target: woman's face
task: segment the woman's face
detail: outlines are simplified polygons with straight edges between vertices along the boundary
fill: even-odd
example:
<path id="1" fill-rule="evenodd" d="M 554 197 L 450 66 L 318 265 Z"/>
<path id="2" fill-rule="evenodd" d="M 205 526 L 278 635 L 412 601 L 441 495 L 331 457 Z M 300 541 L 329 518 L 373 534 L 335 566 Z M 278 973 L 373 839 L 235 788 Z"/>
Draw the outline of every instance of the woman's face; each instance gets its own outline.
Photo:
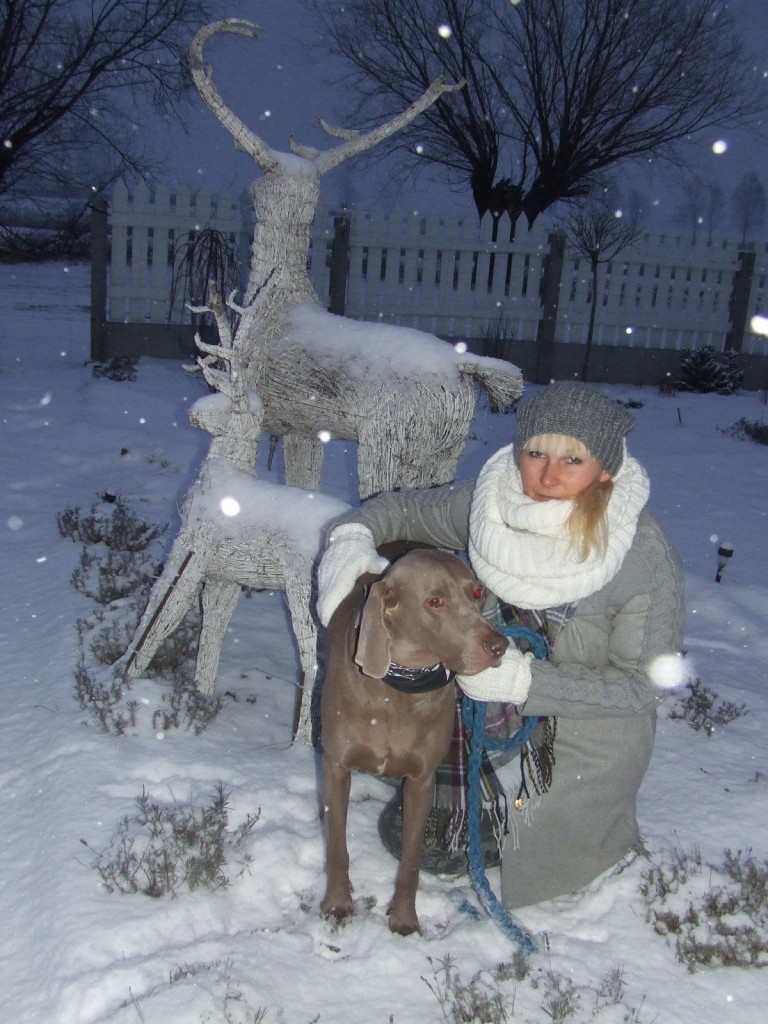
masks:
<path id="1" fill-rule="evenodd" d="M 551 455 L 535 450 L 525 450 L 521 453 L 519 466 L 524 495 L 537 501 L 574 499 L 596 482 L 604 483 L 612 479 L 600 463 L 590 456 L 580 456 L 572 454 Z"/>

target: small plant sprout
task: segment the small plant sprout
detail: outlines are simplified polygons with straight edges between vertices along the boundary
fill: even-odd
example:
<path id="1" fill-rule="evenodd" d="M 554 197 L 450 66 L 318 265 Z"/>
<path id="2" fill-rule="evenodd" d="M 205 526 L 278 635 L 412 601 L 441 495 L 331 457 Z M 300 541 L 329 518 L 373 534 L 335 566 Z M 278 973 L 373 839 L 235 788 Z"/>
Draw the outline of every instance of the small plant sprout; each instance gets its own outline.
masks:
<path id="1" fill-rule="evenodd" d="M 748 710 L 745 704 L 738 706 L 729 701 L 718 702 L 718 694 L 702 684 L 700 678 L 686 684 L 689 691 L 688 695 L 680 700 L 669 712 L 669 718 L 684 720 L 696 731 L 704 731 L 709 737 L 714 734 L 716 726 L 724 725 L 748 714 Z"/>

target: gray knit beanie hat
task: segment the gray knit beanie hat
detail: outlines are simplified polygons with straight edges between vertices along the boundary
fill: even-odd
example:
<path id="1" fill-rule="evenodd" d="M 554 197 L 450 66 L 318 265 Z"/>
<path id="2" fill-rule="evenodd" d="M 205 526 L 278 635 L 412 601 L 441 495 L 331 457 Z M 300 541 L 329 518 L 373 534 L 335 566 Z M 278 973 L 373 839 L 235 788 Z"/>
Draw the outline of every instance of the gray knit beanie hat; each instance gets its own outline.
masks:
<path id="1" fill-rule="evenodd" d="M 635 427 L 635 419 L 621 404 L 581 382 L 564 381 L 551 384 L 520 407 L 518 412 L 515 448 L 517 453 L 521 452 L 530 438 L 544 434 L 558 434 L 574 437 L 585 445 L 593 456 L 612 477 L 621 469 L 624 452 L 623 439 Z"/>

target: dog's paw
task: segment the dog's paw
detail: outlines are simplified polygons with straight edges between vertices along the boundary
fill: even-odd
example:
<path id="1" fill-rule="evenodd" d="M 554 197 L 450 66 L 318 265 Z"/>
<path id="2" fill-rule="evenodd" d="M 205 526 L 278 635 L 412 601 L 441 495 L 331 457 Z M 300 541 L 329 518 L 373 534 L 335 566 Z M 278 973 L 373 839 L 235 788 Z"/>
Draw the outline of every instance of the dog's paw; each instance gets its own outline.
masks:
<path id="1" fill-rule="evenodd" d="M 405 936 L 410 935 L 415 933 L 422 934 L 418 918 L 414 908 L 410 907 L 397 907 L 394 900 L 390 904 L 387 910 L 389 928 L 393 933 Z"/>
<path id="2" fill-rule="evenodd" d="M 338 899 L 326 896 L 323 900 L 320 906 L 321 917 L 338 927 L 355 915 L 355 906 L 351 896 Z"/>

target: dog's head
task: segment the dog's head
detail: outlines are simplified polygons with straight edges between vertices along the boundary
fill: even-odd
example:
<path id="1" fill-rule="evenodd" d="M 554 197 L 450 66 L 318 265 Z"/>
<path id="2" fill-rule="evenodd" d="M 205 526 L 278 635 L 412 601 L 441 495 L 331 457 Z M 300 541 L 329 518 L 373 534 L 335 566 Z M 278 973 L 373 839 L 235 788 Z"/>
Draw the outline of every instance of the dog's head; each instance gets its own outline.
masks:
<path id="1" fill-rule="evenodd" d="M 355 660 L 365 674 L 373 678 L 384 678 L 391 663 L 419 669 L 440 662 L 449 671 L 469 675 L 498 664 L 509 642 L 481 616 L 485 591 L 470 569 L 456 556 L 438 550 L 420 549 L 405 554 L 394 563 L 383 578 L 371 585 L 362 613 Z"/>

